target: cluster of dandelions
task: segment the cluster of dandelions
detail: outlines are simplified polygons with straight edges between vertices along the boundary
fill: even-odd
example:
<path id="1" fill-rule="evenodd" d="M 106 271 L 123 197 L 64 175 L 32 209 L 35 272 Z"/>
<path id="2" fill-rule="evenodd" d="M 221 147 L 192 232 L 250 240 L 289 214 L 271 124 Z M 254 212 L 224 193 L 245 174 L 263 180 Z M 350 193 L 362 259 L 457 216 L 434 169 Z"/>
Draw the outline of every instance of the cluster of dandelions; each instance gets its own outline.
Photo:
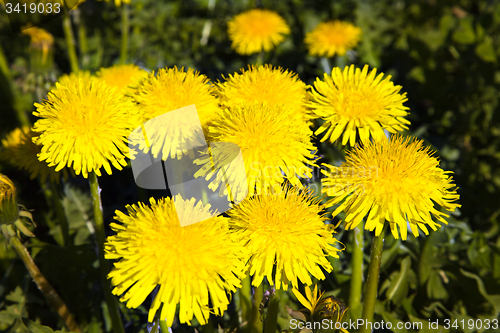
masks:
<path id="1" fill-rule="evenodd" d="M 117 233 L 105 243 L 106 258 L 116 260 L 109 276 L 114 286 L 113 292 L 129 307 L 138 307 L 155 290 L 155 294 L 149 315 L 151 321 L 159 309 L 161 319 L 172 325 L 176 312 L 181 323 L 191 324 L 194 317 L 201 324 L 205 324 L 210 313 L 221 315 L 245 276 L 250 275 L 254 286 L 260 286 L 265 280 L 276 289 L 298 288 L 299 284 L 311 285 L 314 278 L 321 280 L 333 269 L 327 257 L 338 257 L 340 252 L 325 213 L 327 207 L 340 204 L 334 213 L 346 211 L 346 228 L 352 228 L 366 218 L 365 228 L 378 232 L 387 220 L 395 237 L 399 236 L 397 225 L 406 239 L 406 222 L 417 237 L 419 228 L 427 233 L 426 225 L 435 230 L 444 216 L 434 205 L 450 210 L 455 209 L 458 197 L 450 174 L 440 169 L 438 161 L 420 141 L 398 137 L 389 140 L 382 134 L 384 130 L 394 133 L 407 128 L 405 94 L 387 77 L 373 69 L 349 67 L 342 70 L 337 68 L 317 81 L 310 90 L 293 72 L 267 65 L 249 67 L 229 76 L 222 82 L 211 84 L 206 76 L 189 69 L 168 68 L 147 74 L 135 67 L 121 67 L 100 71 L 97 78 L 85 72 L 64 77 L 33 113 L 40 118 L 33 127 L 35 143 L 41 147 L 37 158 L 59 171 L 66 166 L 85 177 L 90 173 L 99 174 L 102 167 L 111 175 L 111 166 L 122 170 L 129 155 L 126 145 L 131 131 L 145 122 L 166 112 L 193 104 L 197 106 L 206 139 L 211 142 L 230 142 L 240 147 L 244 163 L 248 196 L 222 216 L 209 205 L 191 198 L 168 198 L 127 206 L 127 214 L 117 211 L 112 228 Z M 347 162 L 339 167 L 330 166 L 323 181 L 325 193 L 332 199 L 325 205 L 301 184 L 300 178 L 310 178 L 318 160 L 312 140 L 312 119 L 322 119 L 324 124 L 316 133 L 326 132 L 322 140 L 334 141 L 342 137 L 342 144 L 362 143 L 347 154 Z M 164 146 L 175 146 L 187 139 L 178 131 L 173 131 Z M 378 171 L 369 177 L 348 170 L 374 167 Z M 180 218 L 204 221 L 181 228 Z M 179 158 L 178 154 L 164 157 Z"/>
<path id="2" fill-rule="evenodd" d="M 237 15 L 228 22 L 228 35 L 232 42 L 232 47 L 238 54 L 247 55 L 260 52 L 268 52 L 285 40 L 285 36 L 290 34 L 291 30 L 284 18 L 274 11 L 266 9 L 253 9 Z M 304 42 L 307 45 L 310 55 L 322 57 L 332 57 L 335 55 L 343 56 L 348 51 L 356 47 L 361 38 L 361 29 L 348 22 L 337 20 L 319 23 L 315 29 L 307 33 Z"/>

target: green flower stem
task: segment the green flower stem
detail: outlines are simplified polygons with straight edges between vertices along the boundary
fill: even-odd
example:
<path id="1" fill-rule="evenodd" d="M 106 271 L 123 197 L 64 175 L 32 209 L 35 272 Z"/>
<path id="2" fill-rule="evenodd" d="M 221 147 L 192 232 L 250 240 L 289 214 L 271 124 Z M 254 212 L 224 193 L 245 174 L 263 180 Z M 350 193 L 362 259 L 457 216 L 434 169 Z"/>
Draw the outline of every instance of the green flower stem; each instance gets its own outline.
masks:
<path id="1" fill-rule="evenodd" d="M 112 296 L 110 282 L 107 278 L 109 267 L 108 263 L 104 257 L 104 251 L 105 233 L 103 215 L 100 194 L 100 190 L 95 172 L 91 172 L 89 175 L 89 181 L 91 193 L 95 224 L 95 230 L 98 246 L 98 257 L 100 266 L 101 278 L 104 288 L 105 297 L 111 319 L 113 326 L 113 331 L 116 333 L 124 333 L 124 330 L 119 311 L 116 299 Z"/>
<path id="2" fill-rule="evenodd" d="M 240 306 L 242 310 L 242 321 L 247 323 L 243 331 L 245 333 L 251 333 L 251 318 L 252 314 L 251 299 L 251 280 L 248 274 L 242 281 L 242 286 L 239 291 Z"/>
<path id="3" fill-rule="evenodd" d="M 252 308 L 249 326 L 252 333 L 258 333 L 262 332 L 262 323 L 260 319 L 260 305 L 263 299 L 264 291 L 264 285 L 262 282 L 259 287 L 254 287 L 254 292 L 252 296 Z"/>
<path id="4" fill-rule="evenodd" d="M 63 237 L 63 246 L 67 246 L 71 245 L 69 234 L 69 228 L 64 209 L 61 203 L 57 187 L 54 182 L 50 181 L 50 189 L 52 196 L 52 202 L 54 206 L 55 211 L 60 224 Z"/>
<path id="5" fill-rule="evenodd" d="M 262 51 L 257 55 L 256 62 L 256 64 L 259 65 L 264 65 L 264 59 L 265 53 L 266 52 Z"/>
<path id="6" fill-rule="evenodd" d="M 4 75 L 9 81 L 10 83 L 11 75 L 8 63 L 4 52 L 0 44 L 0 69 Z"/>
<path id="7" fill-rule="evenodd" d="M 19 123 L 23 126 L 31 127 L 31 124 L 27 115 L 24 109 L 23 104 L 21 100 L 18 96 L 19 92 L 15 90 L 14 86 L 11 84 L 11 80 L 12 76 L 9 67 L 5 54 L 0 44 L 0 69 L 9 82 L 10 93 L 12 94 L 13 101 L 13 105 L 16 112 Z"/>
<path id="8" fill-rule="evenodd" d="M 40 271 L 38 267 L 34 262 L 30 254 L 17 235 L 10 238 L 10 242 L 22 260 L 30 275 L 36 283 L 38 288 L 43 294 L 47 300 L 60 316 L 63 320 L 68 329 L 72 332 L 81 332 L 79 326 L 63 301 L 44 276 Z"/>
<path id="9" fill-rule="evenodd" d="M 121 15 L 122 13 L 121 28 L 121 42 L 120 63 L 124 65 L 127 61 L 128 43 L 128 38 L 130 26 L 130 19 L 129 21 L 130 12 L 129 5 L 127 4 L 122 4 L 122 10 Z"/>
<path id="10" fill-rule="evenodd" d="M 362 317 L 365 323 L 369 322 L 373 323 L 375 303 L 377 297 L 380 267 L 384 242 L 384 238 L 386 229 L 386 224 L 384 224 L 383 230 L 379 236 L 374 236 L 371 249 L 370 262 L 368 269 L 368 273 L 364 298 Z M 364 325 L 358 333 L 370 333 L 371 331 L 368 325 Z"/>
<path id="11" fill-rule="evenodd" d="M 360 318 L 362 309 L 361 306 L 362 279 L 363 277 L 363 250 L 364 246 L 363 233 L 363 227 L 360 223 L 353 231 L 353 245 L 351 266 L 352 272 L 350 286 L 349 303 L 348 303 L 350 315 L 351 319 L 356 319 Z"/>
<path id="12" fill-rule="evenodd" d="M 169 327 L 167 325 L 165 320 L 160 320 L 159 324 L 160 326 L 161 332 L 163 332 L 168 333 L 169 331 Z"/>
<path id="13" fill-rule="evenodd" d="M 22 126 L 27 126 L 31 128 L 33 126 L 32 125 L 25 111 L 22 100 L 19 97 L 20 92 L 13 90 L 16 88 L 12 88 L 12 92 L 14 100 L 14 108 L 16 112 L 18 120 Z"/>
<path id="14" fill-rule="evenodd" d="M 269 302 L 268 304 L 267 315 L 264 329 L 264 333 L 276 333 L 277 329 L 277 322 L 279 311 L 280 294 L 280 290 L 276 290 L 274 294 L 275 295 L 270 296 Z"/>
<path id="15" fill-rule="evenodd" d="M 52 198 L 52 194 L 50 189 L 43 183 L 42 182 L 40 177 L 36 178 L 38 179 L 39 185 L 42 191 L 47 204 L 48 205 L 50 205 L 52 201 L 51 198 Z"/>
<path id="16" fill-rule="evenodd" d="M 78 38 L 80 53 L 82 60 L 82 69 L 86 69 L 88 65 L 90 60 L 88 52 L 88 44 L 87 31 L 86 27 L 85 22 L 81 16 L 80 14 L 79 8 L 75 10 L 78 11 L 78 20 L 77 24 L 78 30 Z"/>
<path id="17" fill-rule="evenodd" d="M 75 41 L 71 25 L 71 21 L 68 13 L 63 15 L 63 28 L 65 36 L 67 50 L 70 62 L 72 72 L 78 72 L 79 68 L 78 60 L 77 56 L 76 51 Z"/>

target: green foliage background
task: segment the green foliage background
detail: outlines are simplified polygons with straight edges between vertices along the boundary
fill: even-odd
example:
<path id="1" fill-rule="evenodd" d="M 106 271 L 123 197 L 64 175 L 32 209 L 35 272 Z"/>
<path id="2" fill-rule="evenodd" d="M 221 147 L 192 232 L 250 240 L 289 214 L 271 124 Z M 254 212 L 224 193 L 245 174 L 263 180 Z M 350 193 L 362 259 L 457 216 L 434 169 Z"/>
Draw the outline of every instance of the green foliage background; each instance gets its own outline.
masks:
<path id="1" fill-rule="evenodd" d="M 500 149 L 499 93 L 500 83 L 500 2 L 484 0 L 453 0 L 307 1 L 295 0 L 273 1 L 216 1 L 211 10 L 208 0 L 168 1 L 132 0 L 129 60 L 151 71 L 164 66 L 193 67 L 216 81 L 256 61 L 255 57 L 240 56 L 231 49 L 227 33 L 227 22 L 237 13 L 257 6 L 277 10 L 292 28 L 292 34 L 275 50 L 265 55 L 265 62 L 295 71 L 309 85 L 324 73 L 319 59 L 308 55 L 302 39 L 320 22 L 334 18 L 349 21 L 363 29 L 362 41 L 353 54 L 353 63 L 361 67 L 366 63 L 391 76 L 408 93 L 411 127 L 407 134 L 422 138 L 437 151 L 443 169 L 452 170 L 459 188 L 461 209 L 450 216 L 448 225 L 431 234 L 404 242 L 387 237 L 382 265 L 379 298 L 376 308 L 377 319 L 395 323 L 399 321 L 422 321 L 427 328 L 427 321 L 498 318 L 500 311 Z M 110 326 L 100 289 L 93 236 L 88 227 L 92 218 L 88 186 L 83 179 L 74 179 L 66 183 L 62 192 L 74 246 L 63 250 L 61 232 L 37 182 L 23 172 L 2 164 L 0 170 L 14 180 L 19 190 L 20 202 L 34 211 L 37 238 L 31 240 L 31 252 L 42 271 L 56 288 L 86 332 L 105 332 Z M 27 332 L 22 316 L 59 330 L 62 324 L 41 295 L 13 251 L 0 245 L 0 332 Z M 81 67 L 93 72 L 118 62 L 120 47 L 120 11 L 114 4 L 89 0 L 78 9 L 81 25 L 74 24 Z M 0 40 L 12 77 L 0 75 L 0 137 L 19 125 L 14 110 L 16 102 L 30 112 L 36 97 L 31 88 L 34 79 L 29 74 L 29 37 L 11 33 L 4 11 L 0 15 Z M 140 200 L 130 169 L 101 178 L 106 222 L 112 221 L 113 211 Z M 343 231 L 338 235 L 347 247 L 340 260 L 333 260 L 334 272 L 319 286 L 347 301 L 350 276 L 351 233 Z M 70 72 L 60 18 L 42 26 L 56 36 L 55 67 L 52 74 L 43 78 L 45 84 L 54 81 L 58 75 Z M 146 304 L 137 309 L 122 308 L 127 332 L 146 332 L 146 312 L 148 308 Z M 338 150 L 316 140 L 324 162 L 332 163 L 339 157 Z M 217 321 L 228 329 L 237 309 L 231 307 L 226 316 Z M 211 24 L 210 34 L 205 45 L 200 42 L 205 24 Z M 78 36 L 84 24 L 88 38 L 86 46 Z M 286 304 L 296 309 L 301 308 L 292 295 Z M 490 329 L 466 329 L 459 332 L 496 332 Z M 285 328 L 289 319 L 284 311 L 279 323 Z M 369 244 L 372 235 L 365 231 L 365 244 Z M 458 330 L 441 327 L 439 332 L 453 332 Z M 182 326 L 177 331 L 194 332 L 190 328 Z M 346 57 L 334 60 L 339 64 L 346 62 Z M 368 260 L 369 245 L 364 249 Z M 437 332 L 426 328 L 420 332 Z M 393 332 L 413 332 L 404 329 Z"/>

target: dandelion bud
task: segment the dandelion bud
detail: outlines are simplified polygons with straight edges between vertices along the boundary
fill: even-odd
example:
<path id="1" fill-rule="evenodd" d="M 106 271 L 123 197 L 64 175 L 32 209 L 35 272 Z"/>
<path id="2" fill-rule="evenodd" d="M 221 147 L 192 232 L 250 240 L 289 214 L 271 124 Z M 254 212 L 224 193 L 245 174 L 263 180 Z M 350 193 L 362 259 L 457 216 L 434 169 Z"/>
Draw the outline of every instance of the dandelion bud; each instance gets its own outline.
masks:
<path id="1" fill-rule="evenodd" d="M 9 178 L 4 175 L 0 174 L 0 224 L 11 224 L 17 221 L 19 217 L 19 211 L 16 198 L 16 189 L 13 183 Z"/>
<path id="2" fill-rule="evenodd" d="M 30 44 L 30 52 L 31 70 L 34 72 L 44 72 L 52 68 L 53 64 L 53 55 L 54 37 L 50 33 L 43 29 L 35 27 L 33 27 L 23 31 L 23 33 L 31 37 Z"/>
<path id="3" fill-rule="evenodd" d="M 344 302 L 340 299 L 333 296 L 325 296 L 324 294 L 318 302 L 313 314 L 312 315 L 313 321 L 322 322 L 325 318 L 334 322 L 334 323 L 341 322 L 344 314 L 347 308 Z"/>

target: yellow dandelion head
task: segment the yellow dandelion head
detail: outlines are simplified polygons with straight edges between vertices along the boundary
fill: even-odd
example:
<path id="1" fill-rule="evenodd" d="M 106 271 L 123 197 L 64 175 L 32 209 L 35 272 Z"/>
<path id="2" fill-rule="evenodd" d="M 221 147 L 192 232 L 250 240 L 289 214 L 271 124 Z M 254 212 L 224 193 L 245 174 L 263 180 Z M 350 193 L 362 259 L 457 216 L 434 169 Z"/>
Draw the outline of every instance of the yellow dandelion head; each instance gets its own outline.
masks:
<path id="1" fill-rule="evenodd" d="M 133 64 L 126 64 L 124 65 L 117 65 L 107 68 L 101 68 L 97 73 L 97 77 L 103 80 L 107 84 L 111 86 L 115 87 L 120 91 L 124 93 L 130 93 L 134 90 L 129 86 L 134 86 L 138 85 L 140 81 L 148 76 L 148 72 Z"/>
<path id="2" fill-rule="evenodd" d="M 189 324 L 194 315 L 201 325 L 207 322 L 210 309 L 219 316 L 226 309 L 229 302 L 227 293 L 234 291 L 241 286 L 240 282 L 246 269 L 243 260 L 242 245 L 233 241 L 228 225 L 228 218 L 222 216 L 212 217 L 210 205 L 204 205 L 194 199 L 186 200 L 176 196 L 175 206 L 170 198 L 157 200 L 150 198 L 150 207 L 142 204 L 127 206 L 128 215 L 116 210 L 115 219 L 122 224 L 112 223 L 111 227 L 118 234 L 108 237 L 105 247 L 106 259 L 118 259 L 109 275 L 114 286 L 113 294 L 122 295 L 120 300 L 130 308 L 137 308 L 158 285 L 159 287 L 148 315 L 149 322 L 153 321 L 156 312 L 163 303 L 160 319 L 167 320 L 168 327 L 172 325 L 178 303 L 180 322 Z M 198 220 L 209 219 L 184 227 L 180 226 L 178 213 L 189 215 Z"/>
<path id="3" fill-rule="evenodd" d="M 191 69 L 184 71 L 184 68 L 178 69 L 175 67 L 171 68 L 160 69 L 156 74 L 151 72 L 148 76 L 134 92 L 133 97 L 144 117 L 145 121 L 173 110 L 195 104 L 202 126 L 204 126 L 211 121 L 219 109 L 217 99 L 213 93 L 214 88 L 207 77 Z"/>
<path id="4" fill-rule="evenodd" d="M 241 74 L 237 73 L 228 77 L 225 82 L 218 84 L 218 94 L 223 105 L 228 106 L 232 106 L 252 103 L 266 103 L 270 106 L 282 105 L 287 112 L 294 113 L 302 113 L 307 116 L 305 104 L 308 99 L 308 95 L 305 83 L 300 80 L 297 74 L 281 68 L 274 68 L 269 64 L 264 66 L 249 66 L 247 70 L 242 69 Z"/>
<path id="5" fill-rule="evenodd" d="M 284 36 L 290 33 L 290 29 L 283 18 L 274 11 L 263 9 L 253 9 L 237 15 L 228 23 L 228 33 L 232 43 L 232 48 L 236 50 L 239 54 L 246 55 L 263 51 L 269 51 L 279 44 L 284 40 Z"/>
<path id="6" fill-rule="evenodd" d="M 1 159 L 6 162 L 10 163 L 14 166 L 29 172 L 31 179 L 33 179 L 40 175 L 41 182 L 44 184 L 48 176 L 51 182 L 59 182 L 61 175 L 61 173 L 55 171 L 55 167 L 49 167 L 47 163 L 39 160 L 37 156 L 41 152 L 41 147 L 33 142 L 33 140 L 37 140 L 37 135 L 28 127 L 26 126 L 21 128 L 17 128 L 8 134 L 5 139 L 2 140 L 2 150 Z M 62 169 L 62 174 L 65 179 L 67 175 L 66 169 Z"/>
<path id="7" fill-rule="evenodd" d="M 408 113 L 408 108 L 402 104 L 407 101 L 406 93 L 400 94 L 401 86 L 395 86 L 391 80 L 391 76 L 384 77 L 383 73 L 377 74 L 376 68 L 369 72 L 367 64 L 362 70 L 351 65 L 343 70 L 337 67 L 333 69 L 331 75 L 324 74 L 324 80 L 317 79 L 310 93 L 311 100 L 308 105 L 318 117 L 322 118 L 325 122 L 314 134 L 326 132 L 320 141 L 328 140 L 332 143 L 342 135 L 342 145 L 349 143 L 354 147 L 357 132 L 363 143 L 368 143 L 370 136 L 376 139 L 385 138 L 384 128 L 393 134 L 408 128 L 409 121 L 404 118 Z"/>
<path id="8" fill-rule="evenodd" d="M 313 198 L 311 192 L 298 190 L 290 187 L 285 187 L 283 191 L 279 190 L 275 193 L 247 198 L 228 213 L 230 217 L 230 226 L 237 238 L 243 240 L 249 256 L 250 273 L 253 277 L 252 284 L 258 287 L 265 278 L 278 289 L 287 290 L 290 281 L 294 288 L 298 288 L 298 280 L 307 285 L 312 285 L 311 275 L 320 280 L 325 278 L 322 268 L 329 272 L 333 269 L 327 258 L 329 256 L 337 257 L 340 250 L 332 246 L 338 241 L 333 237 L 331 225 L 324 224 L 326 217 L 322 214 L 323 206 L 319 204 L 319 200 Z"/>
<path id="9" fill-rule="evenodd" d="M 315 154 L 313 153 L 316 149 L 310 141 L 311 131 L 308 125 L 300 114 L 289 114 L 283 110 L 283 106 L 271 106 L 255 103 L 257 104 L 247 104 L 224 109 L 210 127 L 209 140 L 215 142 L 227 142 L 235 144 L 240 148 L 246 171 L 249 194 L 257 193 L 284 182 L 285 178 L 295 185 L 300 185 L 299 177 L 312 177 L 311 168 L 314 163 Z"/>
<path id="10" fill-rule="evenodd" d="M 41 104 L 35 103 L 37 110 L 32 113 L 40 118 L 34 125 L 33 130 L 41 134 L 35 142 L 42 147 L 39 157 L 40 161 L 46 161 L 51 167 L 56 166 L 56 171 L 60 170 L 65 166 L 72 167 L 77 175 L 81 173 L 86 179 L 89 172 L 95 172 L 99 177 L 103 166 L 108 174 L 112 173 L 110 163 L 116 168 L 120 170 L 127 164 L 124 158 L 128 155 L 127 137 L 134 128 L 139 125 L 139 119 L 134 105 L 129 99 L 125 99 L 116 89 L 94 79 L 79 76 L 65 78 L 64 84 L 56 83 L 56 87 L 48 93 L 48 98 Z"/>
<path id="11" fill-rule="evenodd" d="M 352 49 L 357 46 L 361 38 L 361 29 L 348 22 L 339 21 L 325 22 L 321 23 L 312 31 L 307 34 L 304 41 L 308 46 L 310 55 L 324 57 L 332 57 L 336 54 L 340 55 L 344 55 L 347 51 Z"/>
<path id="12" fill-rule="evenodd" d="M 399 238 L 398 226 L 403 240 L 407 239 L 407 225 L 409 224 L 412 232 L 416 238 L 419 234 L 419 228 L 428 235 L 427 224 L 434 230 L 441 226 L 434 221 L 433 217 L 442 223 L 447 223 L 443 217 L 449 216 L 435 209 L 435 203 L 450 212 L 461 205 L 454 202 L 459 199 L 450 171 L 444 172 L 439 166 L 439 161 L 428 148 L 424 147 L 422 141 L 409 139 L 405 139 L 400 136 L 395 136 L 390 139 L 366 144 L 364 147 L 357 147 L 350 151 L 346 157 L 346 162 L 339 167 L 328 166 L 330 171 L 324 173 L 328 176 L 323 180 L 323 192 L 334 198 L 327 202 L 329 206 L 340 204 L 332 214 L 334 216 L 343 210 L 346 214 L 345 221 L 347 229 L 354 229 L 366 216 L 365 229 L 372 231 L 376 228 L 376 235 L 379 235 L 386 220 L 390 223 L 391 231 L 395 238 Z"/>

